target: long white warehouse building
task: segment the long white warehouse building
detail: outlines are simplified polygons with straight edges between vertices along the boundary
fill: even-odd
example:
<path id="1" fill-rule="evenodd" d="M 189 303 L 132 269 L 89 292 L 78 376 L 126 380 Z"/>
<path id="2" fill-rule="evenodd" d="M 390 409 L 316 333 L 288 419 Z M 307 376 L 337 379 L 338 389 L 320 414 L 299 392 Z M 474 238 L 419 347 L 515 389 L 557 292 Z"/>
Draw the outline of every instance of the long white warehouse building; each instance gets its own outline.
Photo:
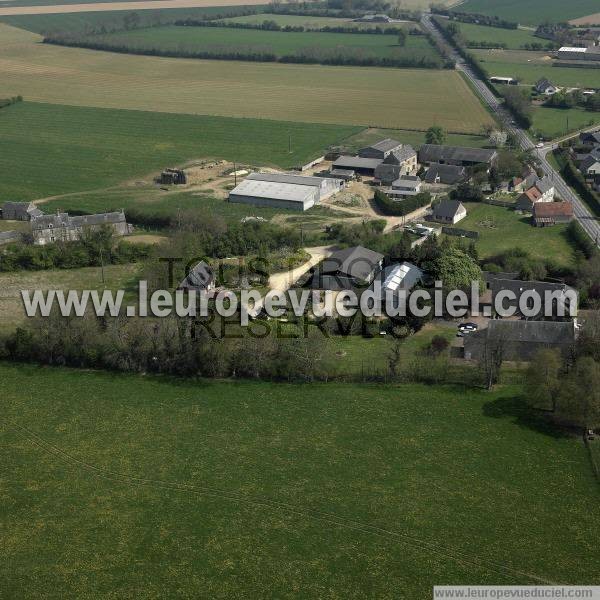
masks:
<path id="1" fill-rule="evenodd" d="M 285 173 L 253 173 L 231 191 L 229 197 L 230 202 L 303 211 L 307 210 L 324 199 L 341 190 L 345 184 L 343 180 L 339 179 L 307 176 Z"/>

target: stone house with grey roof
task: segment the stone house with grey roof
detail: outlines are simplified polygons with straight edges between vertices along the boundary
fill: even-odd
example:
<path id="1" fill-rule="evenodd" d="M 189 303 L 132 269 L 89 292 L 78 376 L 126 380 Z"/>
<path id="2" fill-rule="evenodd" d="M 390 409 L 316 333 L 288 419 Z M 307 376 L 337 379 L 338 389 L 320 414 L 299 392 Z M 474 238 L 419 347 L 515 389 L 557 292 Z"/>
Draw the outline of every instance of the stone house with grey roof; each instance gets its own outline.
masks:
<path id="1" fill-rule="evenodd" d="M 30 221 L 35 217 L 43 215 L 42 211 L 37 208 L 32 202 L 5 202 L 2 206 L 2 219 L 5 220 L 26 221 Z"/>
<path id="2" fill-rule="evenodd" d="M 396 180 L 403 176 L 412 175 L 417 172 L 417 152 L 409 145 L 403 145 L 390 152 L 380 165 L 375 170 L 374 177 L 384 185 L 390 186 Z"/>
<path id="3" fill-rule="evenodd" d="M 116 236 L 124 236 L 132 233 L 132 226 L 127 223 L 125 215 L 123 211 L 108 213 L 70 217 L 67 213 L 59 213 L 51 215 L 44 215 L 34 218 L 31 223 L 33 243 L 37 245 L 44 245 L 61 241 L 61 242 L 78 241 L 86 231 L 92 231 L 97 230 L 104 226 L 110 226 Z"/>

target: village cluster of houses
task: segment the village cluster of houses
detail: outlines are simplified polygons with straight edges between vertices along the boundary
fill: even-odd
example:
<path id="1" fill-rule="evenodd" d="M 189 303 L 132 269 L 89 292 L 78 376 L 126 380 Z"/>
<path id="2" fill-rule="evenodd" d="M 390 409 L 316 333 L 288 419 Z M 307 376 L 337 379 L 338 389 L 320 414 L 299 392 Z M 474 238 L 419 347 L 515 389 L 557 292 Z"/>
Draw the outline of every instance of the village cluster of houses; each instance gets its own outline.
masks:
<path id="1" fill-rule="evenodd" d="M 581 133 L 579 137 L 581 143 L 586 149 L 586 151 L 575 155 L 574 158 L 579 169 L 591 189 L 600 193 L 600 131 L 596 132 Z"/>
<path id="2" fill-rule="evenodd" d="M 27 222 L 30 224 L 31 242 L 36 245 L 45 245 L 57 242 L 78 241 L 86 231 L 93 231 L 105 226 L 109 226 L 113 229 L 116 236 L 124 236 L 132 233 L 132 227 L 127 221 L 123 211 L 89 215 L 71 216 L 67 213 L 45 214 L 31 202 L 5 202 L 1 208 L 1 216 L 2 220 Z M 18 231 L 0 232 L 0 244 L 5 244 L 24 240 L 23 235 Z"/>

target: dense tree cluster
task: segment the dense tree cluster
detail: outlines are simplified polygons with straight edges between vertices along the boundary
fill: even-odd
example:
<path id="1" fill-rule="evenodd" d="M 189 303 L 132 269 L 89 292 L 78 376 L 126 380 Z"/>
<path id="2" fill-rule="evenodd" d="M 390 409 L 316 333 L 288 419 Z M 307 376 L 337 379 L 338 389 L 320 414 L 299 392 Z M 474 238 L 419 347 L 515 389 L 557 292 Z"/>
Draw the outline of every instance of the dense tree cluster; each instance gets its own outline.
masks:
<path id="1" fill-rule="evenodd" d="M 414 196 L 409 196 L 399 201 L 391 199 L 386 193 L 381 190 L 375 190 L 374 202 L 383 215 L 403 216 L 408 214 L 431 203 L 431 194 L 428 192 L 422 192 Z"/>
<path id="2" fill-rule="evenodd" d="M 132 244 L 122 241 L 117 242 L 110 227 L 106 226 L 99 230 L 87 232 L 80 241 L 68 242 L 58 242 L 53 244 L 41 246 L 35 246 L 29 243 L 15 243 L 4 246 L 0 253 L 0 272 L 10 272 L 24 270 L 68 269 L 96 266 L 103 264 L 122 264 L 144 260 L 151 254 L 151 246 L 143 244 Z"/>

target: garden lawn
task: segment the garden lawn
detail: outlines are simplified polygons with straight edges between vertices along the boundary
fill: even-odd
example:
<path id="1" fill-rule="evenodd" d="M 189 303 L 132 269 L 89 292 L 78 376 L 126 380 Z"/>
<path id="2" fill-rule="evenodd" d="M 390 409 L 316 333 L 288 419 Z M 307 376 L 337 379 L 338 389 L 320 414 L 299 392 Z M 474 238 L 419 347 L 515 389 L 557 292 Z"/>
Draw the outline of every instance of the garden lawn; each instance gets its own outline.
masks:
<path id="1" fill-rule="evenodd" d="M 477 248 L 481 259 L 485 259 L 499 254 L 507 250 L 518 247 L 527 251 L 534 257 L 545 260 L 560 266 L 569 266 L 573 264 L 573 249 L 566 235 L 566 225 L 560 225 L 544 228 L 536 228 L 531 225 L 531 216 L 521 215 L 511 209 L 480 203 L 464 203 L 468 213 L 467 217 L 458 223 L 456 227 L 468 230 L 478 231 L 480 236 L 477 242 Z"/>
<path id="2" fill-rule="evenodd" d="M 304 598 L 398 598 L 417 600 L 430 597 L 433 584 L 600 584 L 595 541 L 589 533 L 600 529 L 600 516 L 595 507 L 600 490 L 581 440 L 555 435 L 523 414 L 520 388 L 511 386 L 491 393 L 455 387 L 318 384 L 310 385 L 176 380 L 3 364 L 0 433 L 4 467 L 9 474 L 2 487 L 3 557 L 0 568 L 4 594 L 11 597 L 79 597 L 122 596 L 154 597 L 206 595 L 212 598 L 251 597 Z"/>

